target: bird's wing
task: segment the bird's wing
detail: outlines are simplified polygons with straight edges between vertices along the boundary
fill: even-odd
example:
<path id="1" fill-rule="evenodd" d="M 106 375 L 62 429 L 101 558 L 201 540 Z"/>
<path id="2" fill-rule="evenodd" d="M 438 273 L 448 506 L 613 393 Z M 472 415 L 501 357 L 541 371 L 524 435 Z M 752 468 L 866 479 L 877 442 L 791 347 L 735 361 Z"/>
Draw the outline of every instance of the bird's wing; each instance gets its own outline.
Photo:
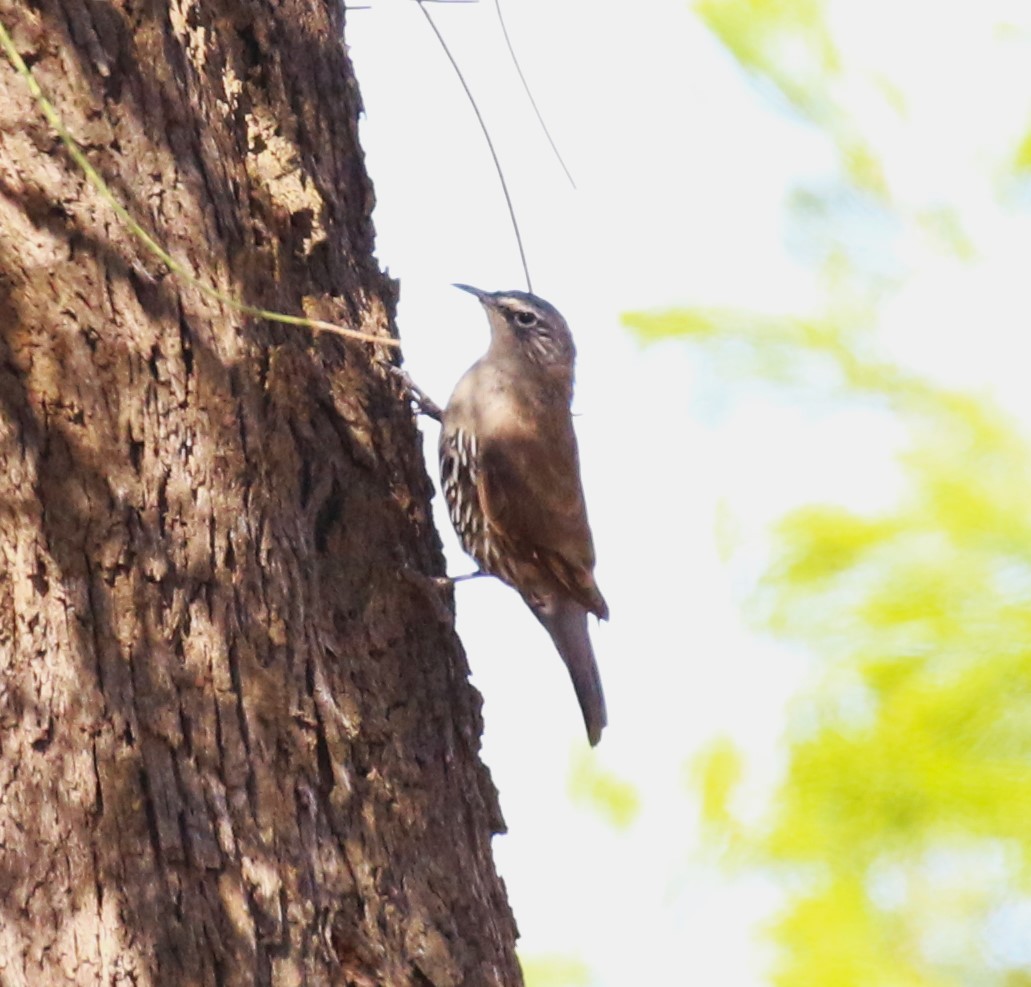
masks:
<path id="1" fill-rule="evenodd" d="M 476 451 L 474 441 L 465 430 L 445 427 L 441 432 L 439 447 L 440 472 L 443 490 L 451 521 L 466 551 L 475 556 L 482 537 L 483 520 L 478 499 L 478 492 L 475 480 Z M 483 564 L 483 560 L 477 559 L 478 563 Z"/>
<path id="2" fill-rule="evenodd" d="M 588 610 L 601 617 L 607 617 L 607 606 L 593 578 L 595 554 L 583 496 L 576 442 L 571 426 L 562 434 L 543 437 L 537 434 L 507 435 L 502 439 L 484 441 L 481 449 L 476 481 L 481 505 L 492 533 L 505 543 L 505 550 L 525 563 L 535 565 Z"/>

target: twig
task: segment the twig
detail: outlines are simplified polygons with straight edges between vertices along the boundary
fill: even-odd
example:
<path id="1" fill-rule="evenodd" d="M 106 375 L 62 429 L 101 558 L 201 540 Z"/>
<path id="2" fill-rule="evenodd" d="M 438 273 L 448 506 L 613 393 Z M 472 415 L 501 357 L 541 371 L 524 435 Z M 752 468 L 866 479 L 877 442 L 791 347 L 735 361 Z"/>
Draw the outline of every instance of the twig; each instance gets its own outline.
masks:
<path id="1" fill-rule="evenodd" d="M 507 206 L 515 237 L 528 291 L 532 291 L 532 285 L 526 256 L 512 200 L 499 158 L 482 114 L 459 66 L 445 40 L 425 5 L 430 0 L 416 0 L 419 8 L 439 42 L 456 73 L 476 116 L 484 136 L 496 169 Z"/>
<path id="2" fill-rule="evenodd" d="M 575 182 L 558 149 L 545 122 L 522 70 L 512 42 L 510 38 L 502 12 L 500 0 L 495 0 L 495 7 L 500 27 L 513 62 L 527 97 L 533 109 L 546 138 L 554 154 L 572 187 L 576 188 Z"/>

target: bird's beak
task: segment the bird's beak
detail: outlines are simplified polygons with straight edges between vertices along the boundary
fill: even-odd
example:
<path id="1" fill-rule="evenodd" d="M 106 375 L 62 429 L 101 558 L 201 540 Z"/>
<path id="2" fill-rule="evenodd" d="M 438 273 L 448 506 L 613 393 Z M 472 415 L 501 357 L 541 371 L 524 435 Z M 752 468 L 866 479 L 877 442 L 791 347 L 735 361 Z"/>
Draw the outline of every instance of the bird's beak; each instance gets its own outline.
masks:
<path id="1" fill-rule="evenodd" d="M 484 304 L 488 304 L 492 293 L 490 293 L 466 284 L 457 283 L 452 285 L 457 288 L 473 295 Z"/>

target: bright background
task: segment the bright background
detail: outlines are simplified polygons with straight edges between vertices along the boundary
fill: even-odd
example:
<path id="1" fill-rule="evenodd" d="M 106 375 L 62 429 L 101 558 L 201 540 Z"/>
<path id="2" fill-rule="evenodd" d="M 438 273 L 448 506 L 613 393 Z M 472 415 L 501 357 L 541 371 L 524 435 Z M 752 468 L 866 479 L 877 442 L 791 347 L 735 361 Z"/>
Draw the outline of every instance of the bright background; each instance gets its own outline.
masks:
<path id="1" fill-rule="evenodd" d="M 1025 688 L 1024 624 L 993 636 L 970 631 L 1021 611 L 1031 579 L 1031 553 L 1022 520 L 1026 451 L 1013 420 L 1030 420 L 1031 230 L 1027 176 L 1031 119 L 1031 6 L 1022 1 L 705 0 L 694 7 L 674 0 L 507 0 L 503 11 L 526 75 L 578 187 L 572 191 L 548 148 L 509 60 L 492 0 L 429 5 L 490 125 L 516 205 L 535 289 L 566 314 L 580 349 L 575 409 L 601 587 L 614 616 L 593 629 L 611 720 L 598 751 L 589 754 L 572 688 L 544 633 L 513 591 L 490 579 L 459 584 L 458 624 L 485 707 L 485 752 L 510 830 L 494 846 L 521 932 L 520 950 L 532 985 L 976 984 L 1031 984 L 1031 906 L 1024 894 L 1031 823 L 1031 714 L 1001 738 L 991 731 Z M 401 283 L 400 325 L 408 371 L 440 403 L 488 342 L 485 316 L 456 280 L 492 290 L 526 287 L 497 178 L 471 108 L 416 3 L 377 0 L 349 14 L 347 36 L 366 107 L 362 136 L 377 194 L 378 258 Z M 935 511 L 916 491 L 989 473 L 995 480 L 983 499 Z M 437 520 L 453 573 L 470 571 L 437 497 Z M 944 571 L 958 578 L 894 609 L 881 606 Z M 975 697 L 964 673 L 1009 661 Z M 780 519 L 810 504 L 835 505 L 829 516 L 802 513 L 785 528 Z M 976 614 L 961 613 L 967 584 L 984 589 Z M 974 724 L 958 715 L 972 702 L 994 714 Z M 436 424 L 426 421 L 427 455 L 435 475 Z M 937 736 L 971 740 L 942 754 Z M 921 769 L 892 775 L 916 751 Z M 1001 516 L 985 542 L 983 518 Z"/>

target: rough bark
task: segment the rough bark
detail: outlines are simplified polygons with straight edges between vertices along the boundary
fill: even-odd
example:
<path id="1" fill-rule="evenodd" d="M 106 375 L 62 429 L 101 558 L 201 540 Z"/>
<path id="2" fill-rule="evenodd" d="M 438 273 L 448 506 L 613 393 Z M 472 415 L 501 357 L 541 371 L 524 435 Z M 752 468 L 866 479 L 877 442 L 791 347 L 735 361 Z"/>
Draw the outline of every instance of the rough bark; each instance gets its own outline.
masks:
<path id="1" fill-rule="evenodd" d="M 501 822 L 492 783 L 478 758 L 480 709 L 452 623 L 452 603 L 426 577 L 444 572 L 417 431 L 373 347 L 248 319 L 172 278 L 125 230 L 66 155 L 7 61 L 0 58 L 0 984 L 274 985 L 518 985 L 513 923 L 489 848 Z M 342 39 L 343 9 L 320 0 L 0 0 L 0 16 L 92 161 L 129 209 L 204 280 L 249 302 L 288 312 L 309 311 L 365 331 L 391 334 L 394 287 L 372 260 L 371 189 L 357 142 L 358 95 Z"/>

